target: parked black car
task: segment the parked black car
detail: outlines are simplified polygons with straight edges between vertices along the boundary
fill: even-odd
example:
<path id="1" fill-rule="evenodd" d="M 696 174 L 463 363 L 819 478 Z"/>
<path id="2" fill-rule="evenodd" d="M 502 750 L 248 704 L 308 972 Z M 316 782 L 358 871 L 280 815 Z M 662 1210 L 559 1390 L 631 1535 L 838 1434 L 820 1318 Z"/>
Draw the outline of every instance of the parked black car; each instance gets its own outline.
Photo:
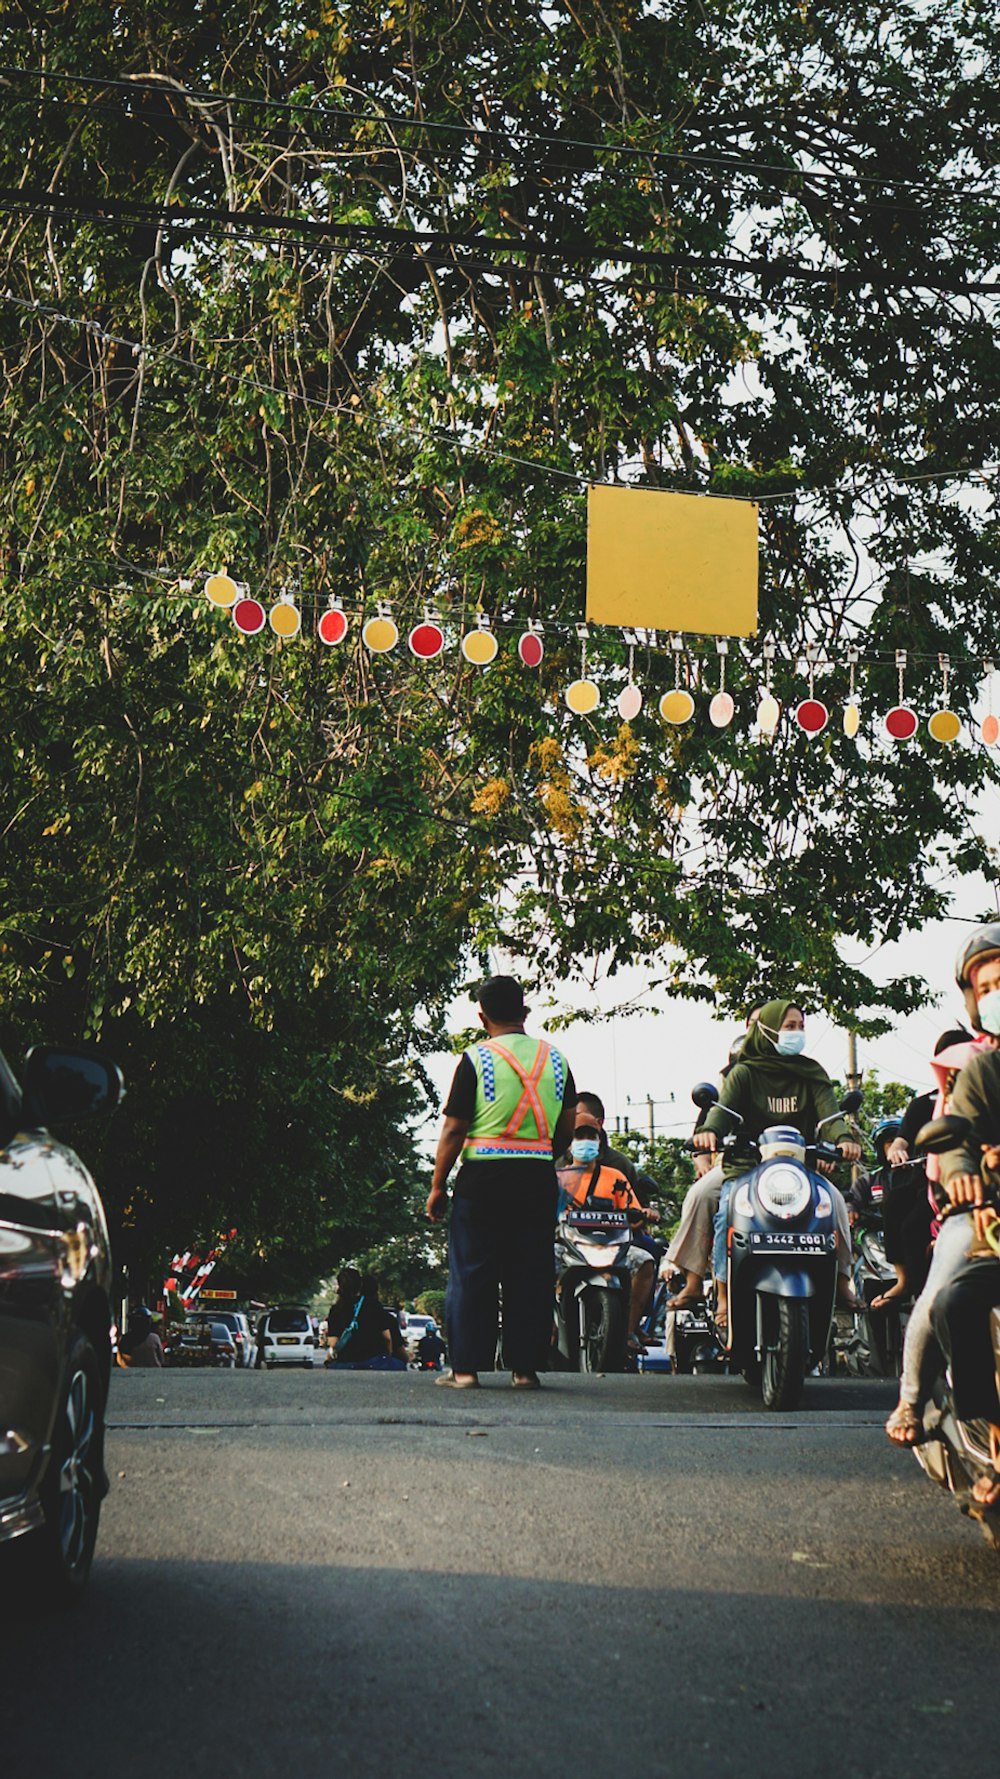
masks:
<path id="1" fill-rule="evenodd" d="M 89 1575 L 107 1480 L 104 1465 L 104 1418 L 110 1369 L 111 1265 L 106 1220 L 97 1188 L 75 1152 L 49 1134 L 49 1128 L 111 1111 L 125 1091 L 119 1069 L 90 1052 L 45 1046 L 29 1051 L 20 1085 L 0 1055 L 0 1545 L 19 1539 L 17 1549 L 0 1553 L 36 1590 L 64 1603 L 80 1596 Z"/>

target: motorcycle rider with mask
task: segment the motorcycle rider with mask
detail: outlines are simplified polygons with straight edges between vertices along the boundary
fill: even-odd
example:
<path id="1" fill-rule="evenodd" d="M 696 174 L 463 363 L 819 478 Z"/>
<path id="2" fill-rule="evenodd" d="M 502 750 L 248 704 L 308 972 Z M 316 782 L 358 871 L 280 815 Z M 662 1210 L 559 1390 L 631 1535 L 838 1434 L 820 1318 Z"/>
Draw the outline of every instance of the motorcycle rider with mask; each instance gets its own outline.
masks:
<path id="1" fill-rule="evenodd" d="M 977 1140 L 941 1155 L 941 1185 L 953 1209 L 942 1226 L 924 1295 L 932 1292 L 930 1352 L 936 1355 L 938 1346 L 950 1362 L 956 1414 L 964 1421 L 984 1420 L 990 1423 L 994 1474 L 979 1477 L 972 1488 L 973 1499 L 985 1508 L 1000 1507 L 1000 1404 L 997 1397 L 995 1362 L 990 1336 L 991 1311 L 1000 1304 L 1000 1263 L 983 1240 L 983 1163 L 995 1174 L 1000 1164 L 1000 941 L 1000 922 L 977 928 L 960 950 L 956 972 L 973 1026 L 980 1035 L 980 1044 L 959 1073 L 951 1098 L 950 1112 L 970 1121 Z"/>
<path id="2" fill-rule="evenodd" d="M 738 1132 L 739 1138 L 754 1142 L 768 1126 L 787 1124 L 800 1131 L 807 1144 L 814 1142 L 818 1124 L 831 1118 L 824 1133 L 847 1162 L 860 1159 L 860 1149 L 845 1118 L 839 1117 L 832 1082 L 821 1064 L 803 1054 L 806 1042 L 802 1009 L 790 999 L 777 999 L 763 1005 L 736 1062 L 726 1076 L 719 1099 L 692 1140 L 697 1150 L 715 1150 L 719 1138 Z M 717 1321 L 724 1324 L 727 1318 L 725 1267 L 726 1217 L 732 1181 L 747 1171 L 747 1160 L 735 1157 L 723 1162 L 726 1178 L 715 1223 L 714 1271 L 717 1282 Z M 857 1307 L 850 1280 L 851 1242 L 847 1206 L 839 1189 L 831 1182 L 830 1187 L 838 1228 L 838 1263 L 837 1302 L 844 1308 Z M 830 1175 L 833 1162 L 817 1161 L 817 1171 Z M 740 1126 L 725 1115 L 727 1106 L 743 1119 Z"/>
<path id="3" fill-rule="evenodd" d="M 658 1221 L 659 1214 L 655 1207 L 644 1206 L 637 1192 L 617 1166 L 608 1165 L 606 1145 L 602 1154 L 601 1129 L 583 1098 L 577 1102 L 576 1123 L 568 1162 L 557 1167 L 560 1215 L 568 1206 L 607 1203 L 615 1210 L 626 1210 L 637 1220 Z M 647 1250 L 633 1241 L 625 1255 L 630 1277 L 628 1335 L 630 1347 L 642 1349 L 637 1327 L 649 1303 L 654 1277 L 654 1265 Z"/>

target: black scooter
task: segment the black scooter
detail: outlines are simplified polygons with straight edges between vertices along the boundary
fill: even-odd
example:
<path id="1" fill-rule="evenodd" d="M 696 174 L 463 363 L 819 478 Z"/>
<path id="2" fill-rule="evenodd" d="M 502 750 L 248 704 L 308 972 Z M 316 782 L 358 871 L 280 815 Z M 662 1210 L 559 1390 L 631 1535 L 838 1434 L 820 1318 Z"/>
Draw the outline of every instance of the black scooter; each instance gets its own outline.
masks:
<path id="1" fill-rule="evenodd" d="M 797 1406 L 805 1376 L 825 1359 L 829 1346 L 837 1283 L 837 1230 L 832 1196 L 826 1181 L 814 1170 L 817 1159 L 837 1161 L 837 1148 L 820 1140 L 810 1146 L 794 1126 L 769 1126 L 754 1144 L 741 1137 L 742 1117 L 728 1108 L 721 1108 L 739 1129 L 722 1146 L 731 1159 L 747 1159 L 747 1171 L 731 1181 L 727 1228 L 728 1328 L 720 1335 L 731 1368 L 760 1390 L 765 1407 L 783 1411 Z M 717 1103 L 717 1089 L 707 1083 L 694 1090 L 693 1100 L 704 1111 Z M 861 1095 L 851 1093 L 842 1101 L 842 1112 L 853 1113 L 861 1103 Z M 821 1126 L 840 1120 L 840 1111 L 821 1122 Z"/>
<path id="2" fill-rule="evenodd" d="M 976 1501 L 970 1490 L 980 1477 L 995 1475 L 993 1452 L 997 1444 L 994 1430 L 987 1421 L 962 1421 L 956 1412 L 951 1368 L 945 1367 L 938 1377 L 923 1416 L 923 1429 L 913 1454 L 930 1479 L 953 1495 L 961 1511 L 978 1522 L 990 1547 L 1000 1552 L 1000 1507 L 987 1507 Z M 940 1154 L 959 1147 L 976 1147 L 977 1140 L 972 1124 L 964 1118 L 948 1114 L 924 1126 L 918 1134 L 916 1148 L 924 1154 Z M 1000 1308 L 994 1308 L 989 1317 L 989 1336 L 1000 1395 Z M 1000 1210 L 1000 1181 L 985 1168 L 981 1169 L 987 1203 Z"/>

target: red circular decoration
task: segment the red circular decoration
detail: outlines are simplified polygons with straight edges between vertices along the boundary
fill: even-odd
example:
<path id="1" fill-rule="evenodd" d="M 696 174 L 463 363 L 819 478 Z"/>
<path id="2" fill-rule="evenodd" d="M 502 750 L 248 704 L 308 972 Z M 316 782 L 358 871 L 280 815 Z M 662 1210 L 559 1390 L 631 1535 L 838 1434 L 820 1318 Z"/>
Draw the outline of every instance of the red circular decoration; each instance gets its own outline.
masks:
<path id="1" fill-rule="evenodd" d="M 541 638 L 535 632 L 525 632 L 520 638 L 517 646 L 520 658 L 524 665 L 534 668 L 541 664 L 544 652 L 544 646 Z"/>
<path id="2" fill-rule="evenodd" d="M 909 707 L 901 705 L 890 709 L 884 720 L 885 731 L 890 738 L 897 741 L 909 740 L 915 735 L 918 725 L 917 714 Z"/>
<path id="3" fill-rule="evenodd" d="M 796 720 L 800 728 L 809 736 L 819 735 L 827 725 L 829 718 L 828 709 L 821 701 L 811 698 L 800 702 L 795 713 Z"/>
<path id="4" fill-rule="evenodd" d="M 233 620 L 236 626 L 243 634 L 250 635 L 256 634 L 264 628 L 266 621 L 265 607 L 257 600 L 252 598 L 240 598 L 232 608 Z"/>
<path id="5" fill-rule="evenodd" d="M 443 650 L 445 642 L 443 630 L 436 623 L 425 621 L 412 628 L 408 639 L 410 650 L 417 658 L 425 660 L 435 659 Z"/>
<path id="6" fill-rule="evenodd" d="M 340 608 L 330 608 L 321 615 L 318 624 L 318 633 L 321 641 L 331 647 L 343 641 L 347 633 L 348 623 L 345 613 Z"/>

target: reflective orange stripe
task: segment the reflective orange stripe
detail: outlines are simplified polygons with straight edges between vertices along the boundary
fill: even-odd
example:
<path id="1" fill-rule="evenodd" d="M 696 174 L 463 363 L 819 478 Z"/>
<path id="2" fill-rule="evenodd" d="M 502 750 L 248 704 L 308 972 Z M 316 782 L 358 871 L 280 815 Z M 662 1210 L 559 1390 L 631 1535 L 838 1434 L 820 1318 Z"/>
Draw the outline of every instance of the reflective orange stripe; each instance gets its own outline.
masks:
<path id="1" fill-rule="evenodd" d="M 548 1122 L 539 1096 L 536 1090 L 549 1054 L 549 1046 L 541 1040 L 530 1071 L 526 1074 L 513 1054 L 493 1039 L 488 1046 L 501 1056 L 512 1068 L 522 1083 L 523 1089 L 522 1095 L 505 1130 L 496 1141 L 501 1142 L 513 1142 L 529 1108 L 534 1114 L 540 1139 L 547 1139 L 549 1135 Z"/>

